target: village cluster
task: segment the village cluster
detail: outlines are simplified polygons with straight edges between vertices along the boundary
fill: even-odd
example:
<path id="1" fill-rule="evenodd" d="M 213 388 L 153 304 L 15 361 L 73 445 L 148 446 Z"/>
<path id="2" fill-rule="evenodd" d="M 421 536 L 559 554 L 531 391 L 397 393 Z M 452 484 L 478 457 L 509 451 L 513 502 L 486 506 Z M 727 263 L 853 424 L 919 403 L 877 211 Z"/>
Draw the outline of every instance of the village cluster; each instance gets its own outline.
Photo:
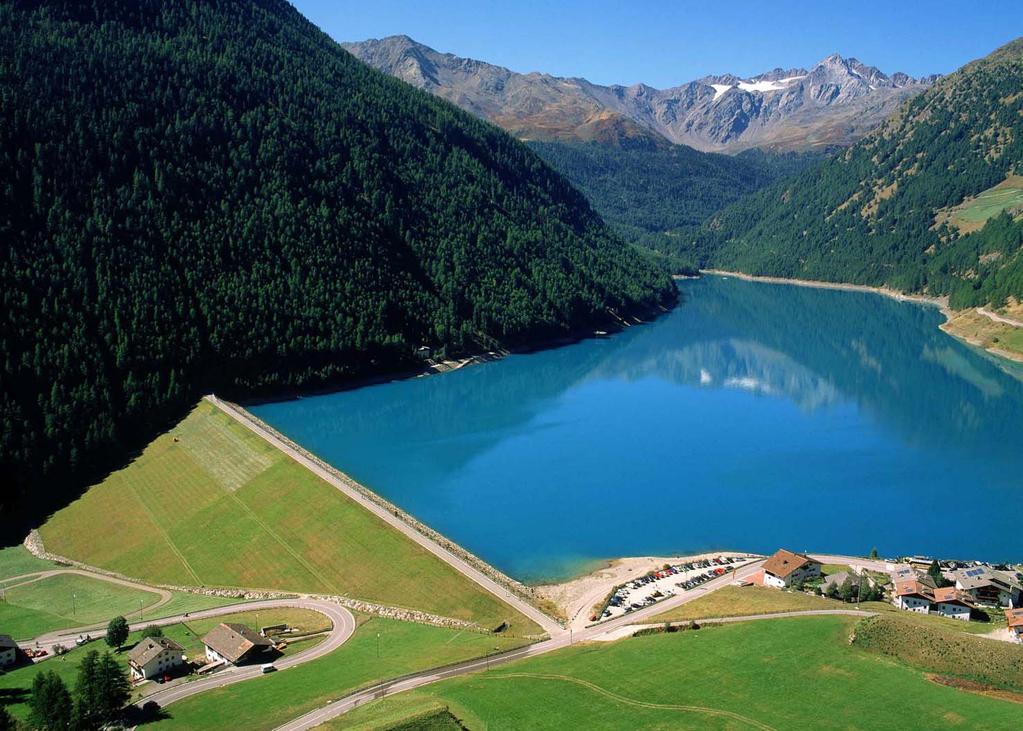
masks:
<path id="1" fill-rule="evenodd" d="M 816 591 L 821 594 L 829 594 L 829 587 L 838 587 L 847 583 L 855 588 L 854 597 L 868 587 L 877 595 L 885 597 L 897 608 L 918 613 L 938 615 L 964 621 L 970 621 L 986 614 L 985 610 L 1004 611 L 1011 639 L 1016 642 L 1023 642 L 1023 578 L 1018 567 L 995 567 L 978 562 L 939 561 L 923 557 L 912 557 L 902 561 L 877 561 L 885 570 L 874 571 L 864 568 L 824 575 L 822 563 L 806 555 L 781 549 L 766 560 L 761 570 L 750 579 L 749 583 L 767 587 Z"/>
<path id="2" fill-rule="evenodd" d="M 867 562 L 876 569 L 850 566 L 848 570 L 825 573 L 823 563 L 803 554 L 781 549 L 766 560 L 756 573 L 735 583 L 808 592 L 843 600 L 888 601 L 898 609 L 968 621 L 990 617 L 989 611 L 1004 611 L 1010 639 L 1023 644 L 1023 576 L 1018 567 L 994 566 L 978 562 L 937 561 L 929 558 L 917 557 L 894 561 L 878 559 Z M 591 622 L 600 622 L 624 615 L 687 591 L 695 591 L 708 581 L 729 574 L 759 557 L 749 556 L 720 556 L 699 561 L 668 565 L 614 588 L 604 605 L 590 617 Z"/>

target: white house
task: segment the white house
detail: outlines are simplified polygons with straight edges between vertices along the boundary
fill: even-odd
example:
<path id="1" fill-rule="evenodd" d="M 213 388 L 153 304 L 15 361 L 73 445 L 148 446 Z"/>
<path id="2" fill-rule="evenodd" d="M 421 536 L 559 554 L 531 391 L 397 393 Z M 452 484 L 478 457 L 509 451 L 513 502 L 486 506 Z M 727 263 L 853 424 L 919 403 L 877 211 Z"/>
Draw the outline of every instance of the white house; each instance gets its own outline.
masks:
<path id="1" fill-rule="evenodd" d="M 1023 609 L 1009 609 L 1004 611 L 1007 623 L 1010 637 L 1014 642 L 1023 643 Z"/>
<path id="2" fill-rule="evenodd" d="M 925 614 L 929 613 L 934 602 L 934 590 L 917 580 L 909 580 L 896 583 L 893 595 L 893 604 L 901 609 Z"/>
<path id="3" fill-rule="evenodd" d="M 18 650 L 18 644 L 8 635 L 0 635 L 0 667 L 8 667 L 16 662 Z"/>
<path id="4" fill-rule="evenodd" d="M 969 621 L 974 604 L 953 586 L 933 590 L 934 603 L 931 608 L 931 613 L 964 621 Z"/>
<path id="5" fill-rule="evenodd" d="M 975 603 L 1010 608 L 1018 608 L 1023 606 L 1023 599 L 1021 595 L 1023 588 L 1018 580 L 1009 573 L 992 569 L 985 566 L 980 566 L 957 571 L 953 574 L 956 589 L 969 595 Z"/>
<path id="6" fill-rule="evenodd" d="M 206 650 L 206 657 L 211 662 L 224 662 L 235 665 L 258 660 L 274 646 L 272 641 L 243 624 L 231 623 L 222 623 L 210 631 L 203 639 Z"/>
<path id="7" fill-rule="evenodd" d="M 819 577 L 821 573 L 821 564 L 805 555 L 791 552 L 781 548 L 764 562 L 762 569 L 762 585 L 778 588 L 785 588 L 801 581 Z"/>
<path id="8" fill-rule="evenodd" d="M 168 638 L 162 637 L 151 637 L 142 639 L 129 653 L 128 659 L 131 676 L 133 681 L 139 681 L 156 677 L 160 677 L 183 664 L 183 649 L 179 644 Z"/>

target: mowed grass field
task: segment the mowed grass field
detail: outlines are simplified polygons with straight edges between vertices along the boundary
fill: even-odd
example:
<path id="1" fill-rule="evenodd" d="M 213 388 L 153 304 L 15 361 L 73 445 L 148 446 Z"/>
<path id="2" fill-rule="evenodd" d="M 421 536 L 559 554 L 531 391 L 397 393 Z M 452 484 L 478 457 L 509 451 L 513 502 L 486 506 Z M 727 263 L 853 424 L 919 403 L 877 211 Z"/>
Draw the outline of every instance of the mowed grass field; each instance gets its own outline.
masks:
<path id="1" fill-rule="evenodd" d="M 511 634 L 539 633 L 537 626 L 378 519 L 204 400 L 174 429 L 155 440 L 131 465 L 113 474 L 50 519 L 40 530 L 49 551 L 147 581 L 179 585 L 233 587 L 342 595 L 474 621 L 487 629 L 508 621 Z"/>
<path id="2" fill-rule="evenodd" d="M 274 728 L 356 689 L 413 672 L 483 656 L 487 653 L 511 649 L 524 643 L 514 638 L 421 625 L 376 617 L 358 616 L 359 626 L 352 638 L 339 648 L 323 657 L 284 671 L 259 677 L 226 688 L 211 690 L 165 707 L 167 718 L 145 726 L 156 731 L 207 729 L 244 729 L 251 731 Z"/>
<path id="3" fill-rule="evenodd" d="M 946 220 L 955 225 L 961 232 L 966 233 L 978 230 L 991 218 L 1004 210 L 1017 208 L 1023 206 L 1023 175 L 1011 175 L 997 185 L 982 192 L 975 197 L 956 206 L 939 212 L 936 221 Z"/>
<path id="4" fill-rule="evenodd" d="M 24 720 L 30 711 L 27 703 L 33 680 L 41 672 L 52 670 L 58 674 L 69 688 L 74 688 L 79 665 L 90 650 L 111 651 L 127 671 L 128 667 L 128 652 L 141 638 L 141 632 L 133 632 L 120 652 L 114 652 L 101 640 L 71 650 L 64 655 L 46 660 L 41 663 L 23 665 L 0 675 L 0 700 L 16 718 Z M 162 627 L 164 635 L 178 642 L 184 649 L 187 658 L 203 656 L 204 648 L 201 639 L 219 622 L 240 622 L 254 627 L 285 623 L 307 632 L 329 629 L 330 621 L 320 613 L 305 609 L 275 608 L 258 612 L 244 612 Z M 290 643 L 283 655 L 293 654 L 315 645 L 323 638 L 318 637 Z M 155 689 L 152 684 L 134 692 L 133 698 Z"/>
<path id="5" fill-rule="evenodd" d="M 117 615 L 128 615 L 134 612 L 136 619 L 140 609 L 157 603 L 161 598 L 159 594 L 139 589 L 131 588 L 73 574 L 60 574 L 22 583 L 15 582 L 2 591 L 3 601 L 0 601 L 0 631 L 22 641 L 53 630 L 105 622 Z"/>
<path id="6" fill-rule="evenodd" d="M 890 658 L 851 646 L 848 640 L 857 622 L 850 617 L 822 617 L 767 620 L 584 645 L 436 684 L 362 707 L 327 725 L 331 729 L 390 729 L 404 716 L 444 707 L 470 729 L 528 728 L 533 729 L 793 729 L 877 730 L 932 729 L 1019 729 L 1023 720 L 1023 705 L 958 690 L 929 681 L 923 672 Z"/>

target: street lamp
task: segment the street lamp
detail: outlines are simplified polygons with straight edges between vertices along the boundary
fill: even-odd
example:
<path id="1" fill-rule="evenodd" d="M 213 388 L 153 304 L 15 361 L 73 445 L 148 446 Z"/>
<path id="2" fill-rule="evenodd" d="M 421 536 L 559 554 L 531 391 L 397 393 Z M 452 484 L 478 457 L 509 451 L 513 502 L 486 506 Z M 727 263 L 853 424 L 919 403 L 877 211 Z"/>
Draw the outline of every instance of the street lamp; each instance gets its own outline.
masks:
<path id="1" fill-rule="evenodd" d="M 76 614 L 76 594 L 74 591 L 72 594 L 73 616 L 77 615 Z"/>

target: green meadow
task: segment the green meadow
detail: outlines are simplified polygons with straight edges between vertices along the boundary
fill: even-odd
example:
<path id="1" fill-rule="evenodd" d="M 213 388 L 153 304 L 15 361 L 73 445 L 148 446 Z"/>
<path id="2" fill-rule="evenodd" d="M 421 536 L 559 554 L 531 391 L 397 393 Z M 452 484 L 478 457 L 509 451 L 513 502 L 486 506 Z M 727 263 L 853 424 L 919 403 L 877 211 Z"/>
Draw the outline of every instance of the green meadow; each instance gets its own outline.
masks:
<path id="1" fill-rule="evenodd" d="M 140 610 L 159 601 L 161 595 L 145 590 L 131 588 L 73 574 L 62 574 L 22 583 L 14 583 L 3 589 L 0 605 L 0 631 L 20 640 L 34 637 L 49 631 L 106 622 L 114 616 L 134 614 L 136 620 Z"/>
<path id="2" fill-rule="evenodd" d="M 239 622 L 255 627 L 281 623 L 298 628 L 304 633 L 329 629 L 330 621 L 321 614 L 310 610 L 287 608 L 275 608 L 252 612 L 241 612 L 203 620 L 192 620 L 162 628 L 163 634 L 183 646 L 185 657 L 196 657 L 205 653 L 201 639 L 219 622 Z M 75 647 L 65 654 L 36 664 L 27 664 L 0 675 L 0 700 L 16 718 L 24 719 L 29 711 L 27 701 L 35 675 L 53 669 L 70 689 L 74 687 L 79 665 L 87 653 L 94 649 L 101 652 L 110 650 L 101 639 L 82 647 Z M 141 638 L 141 632 L 132 632 L 123 648 L 115 654 L 127 672 L 128 664 L 128 652 Z M 284 655 L 292 654 L 313 646 L 322 640 L 322 636 L 289 643 Z M 154 686 L 141 687 L 151 691 Z"/>
<path id="3" fill-rule="evenodd" d="M 582 645 L 472 675 L 445 681 L 361 707 L 327 725 L 332 729 L 390 729 L 408 717 L 443 708 L 471 729 L 523 728 L 538 729 L 768 729 L 903 730 L 908 729 L 1018 729 L 1023 721 L 1023 704 L 962 691 L 930 681 L 919 668 L 848 643 L 857 621 L 839 615 L 755 621 L 669 634 L 656 634 L 613 642 Z"/>
<path id="4" fill-rule="evenodd" d="M 956 206 L 940 212 L 936 220 L 950 220 L 964 233 L 979 230 L 987 220 L 1003 211 L 1023 207 L 1023 175 L 1010 175 L 1001 183 Z"/>
<path id="5" fill-rule="evenodd" d="M 248 730 L 271 729 L 361 687 L 413 672 L 483 656 L 487 653 L 508 650 L 522 644 L 521 640 L 481 633 L 461 631 L 382 618 L 361 616 L 355 635 L 338 649 L 323 657 L 284 671 L 263 676 L 227 688 L 211 690 L 165 707 L 167 718 L 146 726 L 154 730 L 243 728 Z"/>
<path id="6" fill-rule="evenodd" d="M 178 585 L 265 589 L 341 595 L 473 621 L 488 629 L 507 621 L 513 634 L 539 633 L 538 627 L 268 444 L 204 400 L 176 427 L 154 441 L 134 462 L 97 485 L 71 505 L 54 515 L 40 530 L 49 551 L 147 581 Z"/>

